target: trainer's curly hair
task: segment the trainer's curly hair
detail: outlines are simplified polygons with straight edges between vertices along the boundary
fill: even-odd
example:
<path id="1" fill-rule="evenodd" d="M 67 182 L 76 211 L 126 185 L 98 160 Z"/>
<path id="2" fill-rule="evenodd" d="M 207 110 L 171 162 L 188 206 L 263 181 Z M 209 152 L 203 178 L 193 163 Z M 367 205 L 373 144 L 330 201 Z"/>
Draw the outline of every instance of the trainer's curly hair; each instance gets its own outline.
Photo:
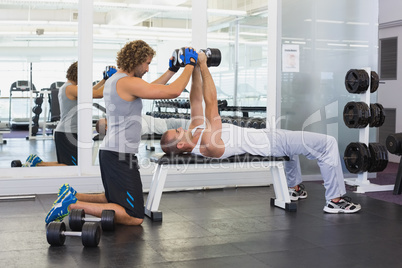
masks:
<path id="1" fill-rule="evenodd" d="M 77 83 L 78 77 L 77 79 L 78 73 L 78 61 L 77 61 L 70 65 L 70 66 L 67 71 L 66 77 L 67 79 L 76 83 Z"/>
<path id="2" fill-rule="evenodd" d="M 117 54 L 116 62 L 118 68 L 130 73 L 134 70 L 134 68 L 138 66 L 147 61 L 148 57 L 154 57 L 156 53 L 145 41 L 141 40 L 136 40 L 126 43 L 125 45 Z"/>

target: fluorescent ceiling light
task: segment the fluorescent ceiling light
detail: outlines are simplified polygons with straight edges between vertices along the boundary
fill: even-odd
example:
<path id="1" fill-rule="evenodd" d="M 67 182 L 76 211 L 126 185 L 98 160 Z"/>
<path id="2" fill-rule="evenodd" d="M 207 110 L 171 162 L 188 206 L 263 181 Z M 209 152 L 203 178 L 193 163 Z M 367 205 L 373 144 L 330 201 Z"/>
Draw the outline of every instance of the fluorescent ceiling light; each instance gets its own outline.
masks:
<path id="1" fill-rule="evenodd" d="M 333 43 L 329 43 L 326 45 L 331 46 L 335 46 L 346 47 L 347 45 L 347 44 Z"/>
<path id="2" fill-rule="evenodd" d="M 370 46 L 368 45 L 358 45 L 350 44 L 350 47 L 362 47 L 367 48 Z"/>
<path id="3" fill-rule="evenodd" d="M 370 26 L 369 25 L 369 23 L 361 22 L 346 22 L 346 24 L 353 25 Z"/>
<path id="4" fill-rule="evenodd" d="M 247 36 L 256 36 L 265 37 L 268 35 L 265 33 L 260 33 L 244 32 L 239 32 L 240 35 Z"/>
<path id="5" fill-rule="evenodd" d="M 293 41 L 290 43 L 297 44 L 306 44 L 306 42 L 302 41 Z"/>
<path id="6" fill-rule="evenodd" d="M 343 21 L 328 20 L 316 20 L 316 22 L 323 23 L 339 24 L 343 24 L 345 22 Z"/>

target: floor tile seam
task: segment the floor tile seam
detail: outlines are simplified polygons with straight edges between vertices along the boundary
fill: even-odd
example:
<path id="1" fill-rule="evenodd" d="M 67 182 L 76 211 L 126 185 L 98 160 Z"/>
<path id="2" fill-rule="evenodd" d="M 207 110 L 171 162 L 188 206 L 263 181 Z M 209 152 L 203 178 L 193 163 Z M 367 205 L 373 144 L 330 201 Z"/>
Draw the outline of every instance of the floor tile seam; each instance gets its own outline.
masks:
<path id="1" fill-rule="evenodd" d="M 208 257 L 204 257 L 198 258 L 194 256 L 193 258 L 182 259 L 179 261 L 192 261 L 209 260 L 223 258 L 237 257 L 246 256 L 251 256 L 243 251 L 240 252 L 242 253 L 236 254 L 231 254 L 229 253 L 218 256 Z"/>
<path id="2" fill-rule="evenodd" d="M 189 258 L 181 261 L 203 260 L 201 259 L 214 259 L 222 257 L 244 256 L 249 255 L 251 255 L 237 247 L 236 247 L 231 243 L 222 243 L 218 245 L 214 244 L 214 246 L 216 246 L 229 245 L 237 250 L 242 253 L 236 254 L 229 254 L 223 255 L 219 257 L 203 258 Z M 160 254 L 158 249 L 151 245 L 154 245 L 152 244 L 145 243 L 150 247 L 162 257 L 167 262 L 172 262 L 171 260 L 167 260 L 162 254 Z M 201 245 L 197 247 L 209 247 L 212 245 Z M 215 235 L 218 239 L 220 237 L 216 235 Z M 168 239 L 171 240 L 178 240 L 176 239 Z M 162 240 L 164 240 L 163 238 Z"/>

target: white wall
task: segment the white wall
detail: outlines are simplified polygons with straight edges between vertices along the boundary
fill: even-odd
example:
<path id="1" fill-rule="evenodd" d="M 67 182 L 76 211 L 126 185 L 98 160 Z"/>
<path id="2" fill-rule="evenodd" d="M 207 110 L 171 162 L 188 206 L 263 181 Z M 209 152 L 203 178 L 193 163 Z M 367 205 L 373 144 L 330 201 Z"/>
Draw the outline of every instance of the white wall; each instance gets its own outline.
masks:
<path id="1" fill-rule="evenodd" d="M 380 84 L 378 91 L 378 103 L 380 103 L 387 108 L 396 108 L 396 132 L 402 132 L 402 121 L 400 120 L 402 117 L 402 44 L 402 13 L 400 12 L 402 9 L 402 1 L 398 0 L 379 0 L 379 39 L 391 37 L 398 37 L 397 80 L 384 80 L 385 84 Z M 400 157 L 395 155 L 389 154 L 389 160 L 392 162 L 400 162 Z"/>
<path id="2" fill-rule="evenodd" d="M 398 0 L 379 0 L 379 21 L 380 25 L 382 23 L 400 20 L 402 19 L 402 12 L 401 14 L 402 7 L 402 1 Z"/>

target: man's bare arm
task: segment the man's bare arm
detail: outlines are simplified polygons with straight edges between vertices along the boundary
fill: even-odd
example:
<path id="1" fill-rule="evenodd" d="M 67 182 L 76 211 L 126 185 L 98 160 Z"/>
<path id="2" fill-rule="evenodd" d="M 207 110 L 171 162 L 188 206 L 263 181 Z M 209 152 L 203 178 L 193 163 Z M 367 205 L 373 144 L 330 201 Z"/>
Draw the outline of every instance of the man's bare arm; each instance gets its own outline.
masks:
<path id="1" fill-rule="evenodd" d="M 203 104 L 202 106 L 203 98 L 202 84 L 200 68 L 198 65 L 194 68 L 192 76 L 192 82 L 190 94 L 190 98 L 191 118 L 191 122 L 189 128 L 190 130 L 197 126 L 198 126 L 204 123 L 204 121 Z"/>
<path id="2" fill-rule="evenodd" d="M 200 151 L 203 155 L 211 157 L 219 157 L 223 155 L 225 148 L 223 142 L 221 138 L 222 127 L 221 116 L 220 118 L 217 102 L 217 94 L 215 85 L 206 63 L 206 57 L 199 57 L 199 62 L 203 84 L 203 94 L 205 105 L 205 121 L 206 127 L 203 134 L 202 138 Z"/>

